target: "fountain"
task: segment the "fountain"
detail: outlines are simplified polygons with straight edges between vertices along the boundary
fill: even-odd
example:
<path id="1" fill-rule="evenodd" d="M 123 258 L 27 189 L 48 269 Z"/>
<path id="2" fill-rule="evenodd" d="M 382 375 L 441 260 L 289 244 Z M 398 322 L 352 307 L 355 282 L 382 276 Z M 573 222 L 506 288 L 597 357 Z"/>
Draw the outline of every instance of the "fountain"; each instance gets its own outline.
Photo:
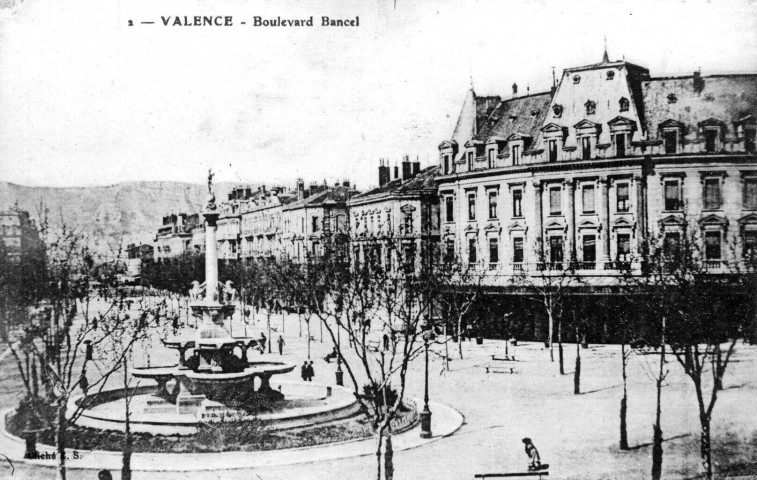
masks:
<path id="1" fill-rule="evenodd" d="M 249 349 L 263 346 L 259 339 L 248 337 L 235 337 L 223 326 L 227 318 L 230 322 L 235 309 L 236 291 L 230 281 L 225 284 L 219 283 L 216 236 L 217 222 L 219 215 L 212 189 L 212 173 L 209 173 L 207 201 L 203 213 L 205 221 L 205 283 L 193 282 L 189 294 L 192 313 L 197 320 L 197 328 L 161 341 L 165 346 L 178 352 L 178 364 L 137 368 L 130 371 L 135 378 L 155 380 L 157 387 L 138 387 L 132 400 L 131 430 L 167 434 L 190 434 L 195 432 L 198 423 L 232 418 L 240 420 L 256 418 L 274 429 L 294 428 L 348 418 L 357 414 L 360 409 L 351 391 L 343 388 L 301 382 L 279 383 L 277 390 L 271 387 L 271 376 L 292 372 L 296 365 L 264 359 L 252 362 L 248 354 Z M 123 429 L 123 404 L 126 394 L 123 389 L 73 398 L 75 402 L 87 401 L 87 407 L 78 421 L 80 425 L 103 429 Z M 168 384 L 173 381 L 173 388 L 169 391 Z"/>

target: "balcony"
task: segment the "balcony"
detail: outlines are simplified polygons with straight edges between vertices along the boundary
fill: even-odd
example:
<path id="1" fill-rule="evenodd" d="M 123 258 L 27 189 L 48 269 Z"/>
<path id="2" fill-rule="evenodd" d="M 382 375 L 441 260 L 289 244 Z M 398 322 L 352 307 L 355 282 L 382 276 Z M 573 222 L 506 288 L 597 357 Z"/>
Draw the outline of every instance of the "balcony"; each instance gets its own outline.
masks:
<path id="1" fill-rule="evenodd" d="M 541 262 L 536 264 L 539 271 L 559 271 L 563 270 L 563 262 Z"/>
<path id="2" fill-rule="evenodd" d="M 577 269 L 580 270 L 596 270 L 597 266 L 596 262 L 591 261 L 593 262 L 581 262 L 577 263 Z"/>
<path id="3" fill-rule="evenodd" d="M 523 263 L 521 262 L 517 262 L 519 263 L 514 263 L 512 264 L 514 273 L 520 273 L 524 272 L 525 268 Z"/>
<path id="4" fill-rule="evenodd" d="M 499 265 L 498 263 L 489 263 L 488 266 L 488 270 L 492 271 L 498 269 Z"/>
<path id="5" fill-rule="evenodd" d="M 703 265 L 705 270 L 709 271 L 714 270 L 721 270 L 725 267 L 725 263 L 723 260 L 719 260 L 707 259 L 709 260 L 704 260 Z"/>

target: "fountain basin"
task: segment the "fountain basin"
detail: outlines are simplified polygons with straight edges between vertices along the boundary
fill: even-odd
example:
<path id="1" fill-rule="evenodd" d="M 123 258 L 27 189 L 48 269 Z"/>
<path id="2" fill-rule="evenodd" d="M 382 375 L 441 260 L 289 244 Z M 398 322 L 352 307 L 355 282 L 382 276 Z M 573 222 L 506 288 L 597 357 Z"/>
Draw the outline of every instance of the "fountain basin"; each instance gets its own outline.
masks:
<path id="1" fill-rule="evenodd" d="M 252 415 L 207 398 L 195 398 L 194 408 L 183 409 L 164 398 L 157 397 L 153 394 L 154 387 L 138 387 L 131 400 L 130 427 L 132 431 L 166 435 L 190 435 L 196 433 L 199 424 L 228 420 L 257 420 L 267 429 L 284 430 L 317 425 L 351 418 L 359 414 L 360 406 L 350 389 L 314 383 L 290 382 L 276 382 L 271 387 L 283 395 L 283 400 L 278 401 L 273 411 Z M 125 390 L 118 389 L 87 396 L 80 395 L 72 398 L 69 412 L 73 412 L 75 406 L 87 401 L 88 406 L 76 423 L 81 426 L 105 430 L 125 431 Z"/>

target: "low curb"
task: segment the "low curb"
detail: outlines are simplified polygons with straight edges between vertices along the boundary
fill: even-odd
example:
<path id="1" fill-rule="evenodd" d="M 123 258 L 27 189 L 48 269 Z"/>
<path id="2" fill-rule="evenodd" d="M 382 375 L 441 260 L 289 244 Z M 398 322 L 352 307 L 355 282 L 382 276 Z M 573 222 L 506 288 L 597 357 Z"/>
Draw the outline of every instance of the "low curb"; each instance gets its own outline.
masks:
<path id="1" fill-rule="evenodd" d="M 222 470 L 232 470 L 284 466 L 329 461 L 375 454 L 375 440 L 371 437 L 365 439 L 289 449 L 265 451 L 244 451 L 209 453 L 132 453 L 131 463 L 133 471 L 156 472 L 166 471 L 179 472 Z M 428 402 L 432 413 L 432 425 L 433 437 L 426 439 L 420 438 L 420 425 L 392 437 L 395 452 L 417 448 L 454 434 L 463 424 L 464 416 L 449 406 L 433 402 Z M 122 457 L 120 452 L 99 451 L 86 451 L 67 449 L 67 468 L 74 470 L 80 469 L 95 470 L 105 469 L 120 470 L 122 465 Z M 57 460 L 34 460 L 24 459 L 25 445 L 24 440 L 9 433 L 5 427 L 5 418 L 14 409 L 6 409 L 0 413 L 0 450 L 14 462 L 46 468 L 57 468 Z M 54 448 L 40 446 L 40 452 L 54 452 Z M 423 406 L 422 400 L 414 399 L 420 410 Z"/>

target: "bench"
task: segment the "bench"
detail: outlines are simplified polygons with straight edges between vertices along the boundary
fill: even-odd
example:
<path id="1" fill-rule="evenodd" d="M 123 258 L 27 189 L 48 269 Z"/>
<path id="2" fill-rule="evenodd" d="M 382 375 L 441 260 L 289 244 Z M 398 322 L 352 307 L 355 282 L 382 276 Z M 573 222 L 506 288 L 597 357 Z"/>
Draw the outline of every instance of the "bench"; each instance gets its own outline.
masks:
<path id="1" fill-rule="evenodd" d="M 514 356 L 506 355 L 502 356 L 502 355 L 493 354 L 492 356 L 492 360 L 495 361 L 516 361 Z"/>
<path id="2" fill-rule="evenodd" d="M 537 470 L 537 471 L 522 472 L 506 473 L 497 473 L 475 474 L 473 478 L 479 478 L 483 479 L 490 478 L 497 478 L 520 477 L 534 477 L 538 476 L 540 478 L 543 476 L 549 476 L 549 472 L 546 470 L 541 471 Z"/>
<path id="3" fill-rule="evenodd" d="M 378 352 L 379 350 L 380 342 L 378 341 L 368 341 L 366 345 L 366 346 L 369 351 Z"/>
<path id="4" fill-rule="evenodd" d="M 515 374 L 516 372 L 513 367 L 509 367 L 492 365 L 487 365 L 484 372 L 489 373 Z"/>

